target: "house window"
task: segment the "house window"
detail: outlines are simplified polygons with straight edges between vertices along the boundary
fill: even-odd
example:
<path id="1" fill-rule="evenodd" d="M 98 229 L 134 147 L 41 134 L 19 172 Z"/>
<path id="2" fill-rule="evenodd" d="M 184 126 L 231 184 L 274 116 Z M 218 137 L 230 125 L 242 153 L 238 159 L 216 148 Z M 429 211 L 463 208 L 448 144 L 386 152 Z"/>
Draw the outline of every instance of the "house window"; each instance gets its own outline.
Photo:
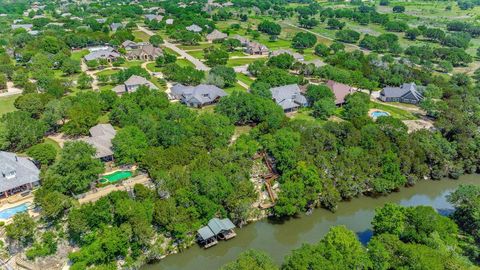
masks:
<path id="1" fill-rule="evenodd" d="M 10 179 L 15 178 L 16 174 L 16 172 L 17 171 L 13 170 L 11 171 L 10 171 L 6 173 L 5 172 L 5 177 L 6 179 Z"/>

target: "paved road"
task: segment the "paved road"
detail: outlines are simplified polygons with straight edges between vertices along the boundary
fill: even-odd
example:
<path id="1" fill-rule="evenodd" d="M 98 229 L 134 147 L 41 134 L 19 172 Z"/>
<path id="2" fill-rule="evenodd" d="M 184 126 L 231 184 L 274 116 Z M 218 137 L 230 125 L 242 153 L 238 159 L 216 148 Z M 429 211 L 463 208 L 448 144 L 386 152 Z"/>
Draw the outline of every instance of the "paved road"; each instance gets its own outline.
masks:
<path id="1" fill-rule="evenodd" d="M 192 56 L 185 51 L 176 46 L 176 45 L 169 42 L 165 40 L 163 45 L 179 54 L 180 56 L 186 59 L 195 65 L 196 69 L 204 71 L 207 71 L 211 69 L 198 59 Z M 151 36 L 155 34 L 155 33 L 148 29 L 139 25 L 138 24 L 138 29 L 142 31 Z"/>

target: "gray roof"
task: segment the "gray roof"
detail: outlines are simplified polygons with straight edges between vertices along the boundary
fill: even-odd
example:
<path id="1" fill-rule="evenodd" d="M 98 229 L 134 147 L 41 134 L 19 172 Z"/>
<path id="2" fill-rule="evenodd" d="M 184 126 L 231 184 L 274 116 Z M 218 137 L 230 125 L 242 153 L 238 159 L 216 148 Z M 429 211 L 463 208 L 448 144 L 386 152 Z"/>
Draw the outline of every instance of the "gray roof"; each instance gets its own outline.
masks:
<path id="1" fill-rule="evenodd" d="M 122 28 L 125 26 L 121 23 L 113 23 L 109 25 L 111 26 L 110 27 L 112 31 L 115 31 L 120 28 Z"/>
<path id="2" fill-rule="evenodd" d="M 4 192 L 29 183 L 34 183 L 40 181 L 40 171 L 30 159 L 23 157 L 18 157 L 15 153 L 0 151 L 0 192 Z"/>
<path id="3" fill-rule="evenodd" d="M 386 87 L 381 91 L 381 95 L 390 98 L 399 98 L 409 93 L 413 93 L 412 94 L 415 98 L 419 100 L 423 99 L 423 96 L 417 91 L 417 87 L 415 83 L 404 83 L 402 86 L 398 87 L 389 87 L 391 86 Z"/>
<path id="4" fill-rule="evenodd" d="M 14 24 L 10 26 L 13 28 L 11 29 L 17 29 L 22 28 L 26 30 L 29 30 L 33 28 L 33 24 Z"/>
<path id="5" fill-rule="evenodd" d="M 111 90 L 118 94 L 122 94 L 126 92 L 132 92 L 136 91 L 139 86 L 146 86 L 151 89 L 155 90 L 159 90 L 158 89 L 154 84 L 143 77 L 136 75 L 132 75 L 129 79 L 122 84 L 115 87 Z"/>
<path id="6" fill-rule="evenodd" d="M 93 51 L 88 54 L 84 56 L 84 58 L 86 61 L 90 61 L 99 59 L 116 58 L 120 57 L 120 54 L 116 52 L 111 48 L 107 49 Z"/>
<path id="7" fill-rule="evenodd" d="M 221 32 L 215 29 L 216 30 L 214 30 L 205 37 L 209 40 L 216 40 L 223 39 L 227 38 L 227 34 Z"/>
<path id="8" fill-rule="evenodd" d="M 295 60 L 299 61 L 304 59 L 304 57 L 303 55 L 292 51 L 288 49 L 278 49 L 280 50 L 276 50 L 272 52 L 271 51 L 271 56 L 277 56 L 283 54 L 288 54 L 292 56 Z"/>
<path id="9" fill-rule="evenodd" d="M 196 32 L 197 33 L 202 31 L 202 28 L 199 26 L 195 24 L 193 24 L 185 28 L 189 31 L 194 32 Z"/>
<path id="10" fill-rule="evenodd" d="M 144 15 L 145 19 L 150 20 L 150 21 L 153 20 L 162 21 L 163 17 L 162 15 L 151 14 L 148 14 Z"/>
<path id="11" fill-rule="evenodd" d="M 171 94 L 176 98 L 180 100 L 185 103 L 196 103 L 205 104 L 209 103 L 214 102 L 217 98 L 222 97 L 228 94 L 223 90 L 214 85 L 201 84 L 197 86 L 185 86 L 181 84 L 175 84 L 171 89 Z"/>
<path id="12" fill-rule="evenodd" d="M 98 158 L 102 158 L 107 157 L 113 155 L 112 144 L 111 140 L 116 136 L 116 132 L 111 124 L 98 124 L 89 130 L 91 137 L 80 139 L 86 142 L 93 146 L 97 151 L 95 157 Z"/>
<path id="13" fill-rule="evenodd" d="M 223 219 L 213 218 L 208 222 L 208 226 L 215 235 L 216 235 L 222 232 L 223 231 L 227 231 L 235 228 L 235 226 L 230 219 L 227 218 Z"/>
<path id="14" fill-rule="evenodd" d="M 196 232 L 200 235 L 199 236 L 204 240 L 206 240 L 215 236 L 215 235 L 212 231 L 208 226 L 205 226 L 201 228 Z"/>
<path id="15" fill-rule="evenodd" d="M 95 19 L 97 23 L 98 23 L 102 24 L 106 22 L 108 20 L 105 18 L 99 18 Z"/>
<path id="16" fill-rule="evenodd" d="M 292 109 L 307 105 L 307 99 L 301 94 L 299 86 L 296 84 L 289 85 L 272 88 L 270 90 L 272 94 L 272 97 L 278 105 L 279 105 L 285 110 Z"/>

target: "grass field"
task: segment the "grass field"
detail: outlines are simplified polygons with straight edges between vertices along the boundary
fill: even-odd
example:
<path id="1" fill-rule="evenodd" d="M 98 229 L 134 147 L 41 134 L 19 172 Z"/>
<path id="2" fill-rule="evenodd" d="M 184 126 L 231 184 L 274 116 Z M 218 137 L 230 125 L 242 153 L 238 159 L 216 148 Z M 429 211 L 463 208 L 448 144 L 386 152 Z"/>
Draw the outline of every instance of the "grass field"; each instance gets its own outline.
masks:
<path id="1" fill-rule="evenodd" d="M 78 51 L 76 51 L 72 52 L 71 56 L 70 58 L 74 60 L 80 61 L 83 57 L 89 53 L 90 52 L 86 49 Z"/>
<path id="2" fill-rule="evenodd" d="M 160 72 L 161 70 L 162 69 L 158 67 L 157 68 L 156 63 L 148 63 L 146 66 L 147 69 L 152 72 Z"/>
<path id="3" fill-rule="evenodd" d="M 0 116 L 1 116 L 9 112 L 15 111 L 16 109 L 14 106 L 14 102 L 19 95 L 11 95 L 13 96 L 1 97 L 0 98 Z"/>
<path id="4" fill-rule="evenodd" d="M 248 85 L 249 86 L 255 81 L 246 75 L 242 73 L 237 73 L 237 79 L 242 82 Z"/>
<path id="5" fill-rule="evenodd" d="M 247 65 L 255 61 L 256 60 L 260 60 L 257 58 L 237 58 L 233 59 L 229 59 L 227 63 L 227 66 L 232 67 Z"/>
<path id="6" fill-rule="evenodd" d="M 101 76 L 104 75 L 109 76 L 113 75 L 119 72 L 119 70 L 109 69 L 110 70 L 106 70 L 100 71 L 94 74 L 97 76 Z"/>
<path id="7" fill-rule="evenodd" d="M 194 65 L 189 61 L 185 59 L 178 59 L 176 62 L 179 66 L 184 67 L 189 66 L 194 67 Z"/>
<path id="8" fill-rule="evenodd" d="M 149 35 L 142 31 L 134 31 L 132 32 L 135 38 L 135 41 L 140 41 L 147 42 L 149 39 Z"/>

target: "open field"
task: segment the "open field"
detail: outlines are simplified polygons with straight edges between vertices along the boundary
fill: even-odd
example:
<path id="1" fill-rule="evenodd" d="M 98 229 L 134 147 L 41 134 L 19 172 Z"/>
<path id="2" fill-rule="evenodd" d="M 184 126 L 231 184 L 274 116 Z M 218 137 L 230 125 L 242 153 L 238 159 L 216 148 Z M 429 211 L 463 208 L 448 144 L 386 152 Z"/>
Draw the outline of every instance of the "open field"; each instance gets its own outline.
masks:
<path id="1" fill-rule="evenodd" d="M 19 95 L 11 95 L 13 96 L 1 97 L 0 98 L 0 117 L 5 114 L 9 112 L 15 111 L 16 109 L 14 106 L 14 102 Z"/>

